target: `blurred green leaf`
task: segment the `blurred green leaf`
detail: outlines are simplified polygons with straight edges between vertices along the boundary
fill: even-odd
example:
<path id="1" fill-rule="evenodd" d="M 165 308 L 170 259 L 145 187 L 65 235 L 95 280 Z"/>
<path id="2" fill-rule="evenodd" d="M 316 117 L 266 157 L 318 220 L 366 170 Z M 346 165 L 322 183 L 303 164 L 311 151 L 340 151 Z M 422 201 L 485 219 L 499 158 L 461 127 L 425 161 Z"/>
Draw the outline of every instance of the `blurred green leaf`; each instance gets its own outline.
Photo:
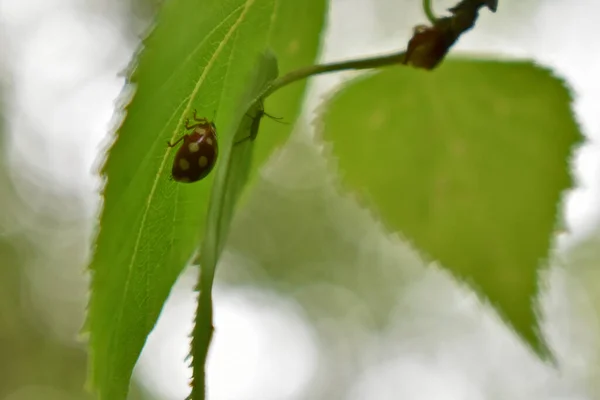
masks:
<path id="1" fill-rule="evenodd" d="M 296 62 L 311 63 L 316 54 L 321 25 L 312 22 L 322 21 L 325 5 L 323 0 L 308 2 L 304 5 L 272 0 L 205 0 L 201 5 L 195 0 L 171 0 L 161 8 L 154 29 L 146 39 L 129 78 L 136 90 L 134 99 L 126 108 L 127 114 L 101 172 L 107 179 L 99 231 L 91 264 L 92 278 L 91 295 L 85 329 L 90 335 L 90 369 L 89 384 L 101 399 L 117 400 L 125 398 L 132 369 L 177 276 L 192 256 L 203 234 L 212 175 L 198 183 L 185 185 L 169 180 L 174 153 L 165 143 L 184 134 L 183 121 L 197 108 L 199 116 L 216 117 L 217 134 L 222 142 L 231 141 L 234 130 L 220 130 L 238 117 L 239 101 L 247 89 L 247 82 L 256 62 L 256 56 L 265 49 L 276 34 L 278 45 L 300 41 L 302 52 L 279 55 L 289 68 Z M 255 145 L 265 159 L 275 142 L 259 143 Z M 287 99 L 291 111 L 296 108 L 301 92 Z M 292 16 L 298 19 L 292 25 L 289 20 Z M 288 25 L 295 30 L 285 30 Z"/>
<path id="2" fill-rule="evenodd" d="M 560 303 L 555 301 L 554 304 L 560 304 L 561 311 L 568 316 L 562 327 L 565 337 L 565 343 L 571 341 L 575 345 L 564 348 L 561 361 L 561 367 L 565 367 L 565 372 L 574 366 L 586 373 L 582 383 L 586 385 L 591 398 L 600 398 L 600 365 L 598 361 L 600 357 L 600 349 L 598 345 L 598 335 L 600 329 L 600 226 L 596 216 L 594 229 L 588 233 L 577 243 L 565 252 L 554 259 L 556 269 L 561 272 L 562 282 L 562 295 Z"/>
<path id="3" fill-rule="evenodd" d="M 569 169 L 569 159 L 573 146 L 581 137 L 570 108 L 570 96 L 564 85 L 547 71 L 526 62 L 512 63 L 450 60 L 433 73 L 406 68 L 396 68 L 356 81 L 338 93 L 331 101 L 324 117 L 326 140 L 333 142 L 333 150 L 346 186 L 355 190 L 376 210 L 390 228 L 401 233 L 428 256 L 437 260 L 461 279 L 469 283 L 488 299 L 526 341 L 541 355 L 547 355 L 547 349 L 539 334 L 532 301 L 538 292 L 538 269 L 548 255 L 562 192 L 572 184 Z"/>
<path id="4" fill-rule="evenodd" d="M 205 365 L 212 334 L 212 287 L 216 266 L 227 239 L 236 204 L 245 185 L 248 180 L 254 140 L 263 117 L 261 100 L 254 102 L 277 76 L 277 63 L 274 57 L 267 55 L 262 57 L 254 77 L 249 83 L 249 89 L 243 100 L 234 124 L 229 128 L 236 133 L 228 136 L 234 138 L 236 144 L 227 143 L 222 155 L 221 167 L 217 170 L 210 201 L 205 235 L 201 248 L 200 257 L 201 277 L 199 289 L 200 295 L 192 342 L 193 370 L 192 399 L 203 399 L 205 387 Z"/>

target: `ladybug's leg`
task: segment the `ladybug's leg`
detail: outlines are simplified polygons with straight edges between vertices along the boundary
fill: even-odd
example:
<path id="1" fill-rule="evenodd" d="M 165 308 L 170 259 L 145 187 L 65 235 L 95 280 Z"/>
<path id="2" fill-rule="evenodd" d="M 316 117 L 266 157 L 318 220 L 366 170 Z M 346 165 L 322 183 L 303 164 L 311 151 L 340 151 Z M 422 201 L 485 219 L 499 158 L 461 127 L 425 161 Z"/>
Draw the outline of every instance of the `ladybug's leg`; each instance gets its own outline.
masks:
<path id="1" fill-rule="evenodd" d="M 194 124 L 190 125 L 190 123 L 189 119 L 186 119 L 185 122 L 185 128 L 188 130 L 195 128 L 197 125 L 198 124 Z"/>
<path id="2" fill-rule="evenodd" d="M 185 122 L 185 128 L 188 130 L 190 130 L 203 125 L 207 123 L 207 120 L 205 119 L 201 119 L 202 122 L 196 123 L 191 123 L 190 125 L 189 119 L 186 119 Z"/>
<path id="3" fill-rule="evenodd" d="M 194 120 L 199 122 L 206 123 L 207 121 L 207 119 L 205 118 L 201 118 L 197 117 L 197 111 L 195 108 L 193 111 L 193 118 Z"/>
<path id="4" fill-rule="evenodd" d="M 169 147 L 171 148 L 174 147 L 186 137 L 188 135 L 184 135 L 181 137 L 175 142 L 171 144 L 170 141 L 167 141 L 168 148 Z"/>

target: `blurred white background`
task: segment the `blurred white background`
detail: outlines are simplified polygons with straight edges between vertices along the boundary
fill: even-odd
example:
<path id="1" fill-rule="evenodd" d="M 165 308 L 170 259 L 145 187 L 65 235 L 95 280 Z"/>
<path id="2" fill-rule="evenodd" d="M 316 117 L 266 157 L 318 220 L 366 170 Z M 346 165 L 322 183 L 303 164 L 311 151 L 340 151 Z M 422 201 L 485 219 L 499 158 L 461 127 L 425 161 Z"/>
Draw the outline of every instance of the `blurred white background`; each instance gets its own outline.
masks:
<path id="1" fill-rule="evenodd" d="M 262 179 L 236 221 L 229 250 L 221 267 L 233 277 L 266 258 L 286 269 L 284 252 L 291 243 L 303 243 L 306 249 L 294 263 L 314 265 L 318 270 L 352 263 L 354 270 L 372 274 L 401 263 L 391 324 L 374 334 L 371 326 L 377 323 L 357 294 L 339 287 L 317 286 L 284 297 L 279 291 L 224 280 L 216 287 L 216 331 L 209 361 L 209 398 L 216 400 L 266 400 L 320 398 L 375 399 L 379 400 L 578 399 L 600 398 L 599 333 L 594 301 L 570 269 L 555 268 L 548 274 L 548 287 L 542 298 L 545 332 L 558 356 L 560 368 L 539 362 L 487 306 L 482 306 L 472 294 L 436 268 L 426 268 L 416 253 L 395 237 L 386 235 L 367 213 L 329 187 L 329 177 L 314 149 L 302 138 L 310 135 L 312 113 L 325 94 L 353 73 L 313 78 L 307 98 L 304 123 L 299 124 L 294 139 L 265 166 Z M 8 72 L 3 95 L 5 116 L 8 126 L 8 180 L 15 188 L 0 209 L 0 236 L 26 234 L 42 243 L 40 253 L 29 260 L 28 290 L 33 306 L 43 311 L 49 333 L 74 346 L 83 315 L 87 282 L 83 271 L 98 205 L 98 156 L 111 128 L 115 104 L 126 80 L 118 74 L 127 66 L 141 38 L 148 15 L 136 16 L 136 3 L 113 0 L 0 0 L 0 70 Z M 533 58 L 567 80 L 575 95 L 574 109 L 589 140 L 573 160 L 580 186 L 568 196 L 565 213 L 571 232 L 560 237 L 564 250 L 598 230 L 600 183 L 600 155 L 597 141 L 600 134 L 600 30 L 596 16 L 600 14 L 600 2 L 593 0 L 501 0 L 496 15 L 484 10 L 476 28 L 462 38 L 454 54 L 465 52 L 512 58 Z M 397 50 L 409 39 L 413 26 L 425 22 L 418 0 L 333 0 L 322 58 L 324 62 Z M 194 285 L 196 271 L 192 269 L 181 277 L 140 359 L 135 376 L 161 399 L 183 399 L 188 392 L 187 354 L 195 303 Z M 333 311 L 330 317 L 308 315 L 297 301 L 326 295 Z M 50 220 L 59 214 L 64 227 L 75 232 L 67 238 L 53 238 Z M 25 394 L 28 389 L 22 388 L 7 397 L 12 400 L 42 397 Z M 282 226 L 294 226 L 294 231 L 283 236 L 273 233 Z M 434 1 L 439 14 L 454 1 Z M 72 207 L 65 209 L 63 198 L 77 199 Z M 57 293 L 48 288 L 66 285 L 71 289 Z M 297 218 L 312 212 L 315 218 Z M 65 266 L 58 274 L 55 265 Z"/>

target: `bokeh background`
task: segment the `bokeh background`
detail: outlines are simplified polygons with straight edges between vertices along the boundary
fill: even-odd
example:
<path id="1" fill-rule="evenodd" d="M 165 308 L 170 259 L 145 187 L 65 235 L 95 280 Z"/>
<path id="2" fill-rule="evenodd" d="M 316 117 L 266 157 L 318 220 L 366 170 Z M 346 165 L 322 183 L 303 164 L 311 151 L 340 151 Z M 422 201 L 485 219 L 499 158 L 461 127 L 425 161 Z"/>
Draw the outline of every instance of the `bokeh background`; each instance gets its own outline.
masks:
<path id="1" fill-rule="evenodd" d="M 312 79 L 304 110 L 291 141 L 272 157 L 235 220 L 230 240 L 217 276 L 215 321 L 216 331 L 209 359 L 209 398 L 216 400 L 363 399 L 441 400 L 518 399 L 600 399 L 600 224 L 598 219 L 600 208 L 600 39 L 600 3 L 596 0 L 500 0 L 497 14 L 484 11 L 476 29 L 463 37 L 454 52 L 509 58 L 531 58 L 554 69 L 575 92 L 574 111 L 589 142 L 576 152 L 573 164 L 580 185 L 566 197 L 564 212 L 569 230 L 558 237 L 556 253 L 543 277 L 545 289 L 540 298 L 544 331 L 558 359 L 557 365 L 542 364 L 488 306 L 437 266 L 424 263 L 417 252 L 397 236 L 389 234 L 347 194 L 337 192 L 333 177 L 311 140 L 313 116 L 323 97 L 355 72 Z M 92 399 L 84 390 L 87 349 L 77 336 L 84 317 L 88 279 L 85 269 L 101 200 L 99 196 L 98 157 L 114 125 L 113 115 L 126 79 L 120 74 L 128 65 L 161 2 L 157 0 L 0 0 L 0 289 L 0 400 L 61 400 Z M 396 50 L 405 46 L 414 25 L 425 22 L 418 0 L 332 0 L 321 60 L 330 61 Z M 135 370 L 131 399 L 184 399 L 190 372 L 185 361 L 195 304 L 196 268 L 189 268 L 178 281 Z M 439 13 L 453 1 L 433 1 Z"/>

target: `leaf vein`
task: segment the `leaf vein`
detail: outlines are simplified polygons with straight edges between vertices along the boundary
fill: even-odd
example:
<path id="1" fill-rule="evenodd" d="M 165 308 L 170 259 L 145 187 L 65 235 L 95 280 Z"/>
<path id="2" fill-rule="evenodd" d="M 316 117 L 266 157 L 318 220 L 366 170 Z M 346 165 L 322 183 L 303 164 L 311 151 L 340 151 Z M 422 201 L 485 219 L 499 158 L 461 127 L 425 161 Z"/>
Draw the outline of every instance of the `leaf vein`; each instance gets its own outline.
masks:
<path id="1" fill-rule="evenodd" d="M 167 80 L 162 84 L 160 88 L 156 91 L 157 95 L 169 84 L 176 75 L 176 73 L 186 65 L 192 58 L 195 54 L 208 40 L 216 31 L 220 28 L 237 12 L 245 6 L 242 4 L 233 10 L 218 24 L 200 41 L 188 55 L 182 63 L 180 63 L 176 70 L 171 73 Z"/>

